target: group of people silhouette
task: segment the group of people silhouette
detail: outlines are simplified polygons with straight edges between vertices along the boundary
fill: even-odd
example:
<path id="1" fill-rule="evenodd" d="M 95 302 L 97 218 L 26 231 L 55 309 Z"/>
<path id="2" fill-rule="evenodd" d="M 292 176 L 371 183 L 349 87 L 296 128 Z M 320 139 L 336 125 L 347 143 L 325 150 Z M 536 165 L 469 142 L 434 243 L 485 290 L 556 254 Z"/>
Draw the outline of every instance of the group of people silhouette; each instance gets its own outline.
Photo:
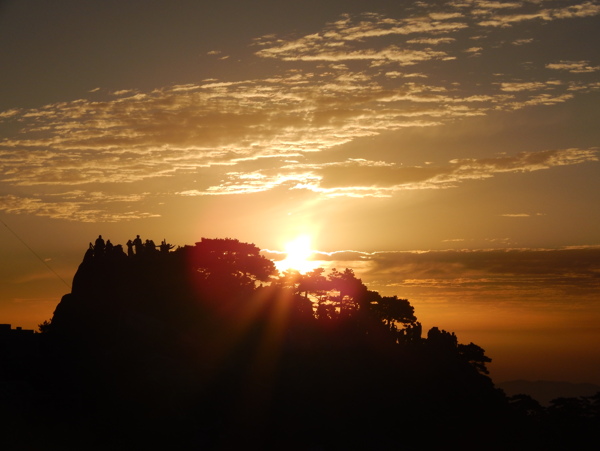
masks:
<path id="1" fill-rule="evenodd" d="M 153 240 L 146 239 L 144 243 L 138 234 L 135 239 L 127 241 L 127 256 L 131 257 L 135 255 L 140 255 L 146 253 L 158 252 L 167 253 L 176 246 L 166 242 L 165 238 L 158 247 Z M 110 240 L 111 239 L 105 241 L 100 234 L 93 244 L 90 241 L 88 252 L 89 253 L 96 257 L 115 255 L 125 255 L 125 254 L 122 244 L 113 245 Z"/>

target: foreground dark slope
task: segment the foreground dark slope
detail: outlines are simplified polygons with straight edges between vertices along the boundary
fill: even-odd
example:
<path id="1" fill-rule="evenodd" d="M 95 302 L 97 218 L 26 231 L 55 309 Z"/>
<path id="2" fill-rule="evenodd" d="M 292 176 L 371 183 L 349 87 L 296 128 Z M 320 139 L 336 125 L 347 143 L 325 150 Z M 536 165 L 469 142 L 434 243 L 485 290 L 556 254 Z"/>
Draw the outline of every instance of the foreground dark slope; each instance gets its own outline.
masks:
<path id="1" fill-rule="evenodd" d="M 43 335 L 42 369 L 31 382 L 37 391 L 35 408 L 26 417 L 27 427 L 45 432 L 51 445 L 138 448 L 158 443 L 224 448 L 242 445 L 291 449 L 361 447 L 369 449 L 403 445 L 461 445 L 463 449 L 500 449 L 532 441 L 526 415 L 516 416 L 503 392 L 494 388 L 484 364 L 490 361 L 476 344 L 460 345 L 455 335 L 433 327 L 424 339 L 409 301 L 370 292 L 350 270 L 276 276 L 272 262 L 260 256 L 258 247 L 235 240 L 203 240 L 194 246 L 159 251 L 152 245 L 131 249 L 128 256 L 120 249 L 90 248 L 75 275 L 72 292 L 63 297 Z"/>

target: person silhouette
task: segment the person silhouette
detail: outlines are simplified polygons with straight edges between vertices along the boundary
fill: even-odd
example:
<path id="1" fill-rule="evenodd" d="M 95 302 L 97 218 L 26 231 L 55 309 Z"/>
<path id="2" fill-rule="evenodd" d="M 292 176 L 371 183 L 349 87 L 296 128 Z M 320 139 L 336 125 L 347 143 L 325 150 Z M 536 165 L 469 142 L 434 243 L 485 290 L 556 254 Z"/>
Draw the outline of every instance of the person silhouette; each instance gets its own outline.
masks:
<path id="1" fill-rule="evenodd" d="M 147 239 L 145 243 L 145 248 L 150 252 L 154 251 L 156 250 L 156 246 L 153 240 L 149 240 Z"/>
<path id="2" fill-rule="evenodd" d="M 95 242 L 94 251 L 95 256 L 99 256 L 104 254 L 105 246 L 105 242 L 101 235 L 99 235 Z"/>
<path id="3" fill-rule="evenodd" d="M 133 246 L 135 247 L 135 251 L 136 255 L 139 255 L 142 251 L 143 253 L 143 244 L 139 234 L 137 235 L 133 242 Z"/>
<path id="4" fill-rule="evenodd" d="M 128 240 L 126 244 L 127 246 L 127 255 L 129 256 L 133 256 L 134 254 L 133 247 L 134 245 L 132 239 Z"/>
<path id="5" fill-rule="evenodd" d="M 160 251 L 163 253 L 168 253 L 173 247 L 174 249 L 174 245 L 168 244 L 164 238 L 160 245 Z"/>

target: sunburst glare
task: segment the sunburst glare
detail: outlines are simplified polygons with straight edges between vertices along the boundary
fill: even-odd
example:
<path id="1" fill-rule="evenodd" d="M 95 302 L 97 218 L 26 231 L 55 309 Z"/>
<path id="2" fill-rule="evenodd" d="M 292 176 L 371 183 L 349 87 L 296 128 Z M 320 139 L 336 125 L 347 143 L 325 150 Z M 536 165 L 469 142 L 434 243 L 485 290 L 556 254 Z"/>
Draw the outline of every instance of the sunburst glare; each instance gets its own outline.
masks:
<path id="1" fill-rule="evenodd" d="M 289 270 L 291 269 L 299 271 L 301 273 L 305 273 L 314 269 L 318 266 L 318 262 L 311 260 L 314 252 L 311 248 L 311 238 L 307 235 L 301 235 L 290 241 L 285 244 L 285 252 L 287 255 L 285 259 L 276 263 L 276 267 L 281 271 Z"/>

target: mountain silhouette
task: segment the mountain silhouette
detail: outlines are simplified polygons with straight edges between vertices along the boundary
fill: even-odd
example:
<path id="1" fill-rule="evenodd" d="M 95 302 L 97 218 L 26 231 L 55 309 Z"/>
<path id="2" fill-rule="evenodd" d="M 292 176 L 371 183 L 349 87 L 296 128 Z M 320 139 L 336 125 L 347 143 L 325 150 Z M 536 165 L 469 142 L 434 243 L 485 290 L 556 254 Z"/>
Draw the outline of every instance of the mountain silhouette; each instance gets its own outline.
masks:
<path id="1" fill-rule="evenodd" d="M 43 369 L 18 376 L 32 391 L 30 408 L 15 418 L 7 408 L 2 417 L 11 425 L 5 442 L 36 449 L 90 449 L 144 449 L 157 446 L 192 446 L 204 449 L 229 449 L 243 446 L 259 449 L 332 449 L 347 448 L 382 449 L 399 446 L 443 447 L 460 445 L 462 449 L 513 449 L 570 439 L 573 429 L 582 437 L 597 425 L 593 397 L 581 404 L 557 403 L 550 419 L 571 419 L 574 427 L 563 429 L 564 435 L 550 435 L 542 408 L 526 397 L 509 398 L 490 380 L 486 366 L 491 360 L 476 343 L 461 344 L 455 334 L 433 326 L 425 336 L 409 300 L 383 296 L 367 288 L 351 269 L 326 271 L 320 268 L 306 274 L 290 271 L 280 274 L 257 246 L 232 239 L 207 239 L 175 249 L 163 239 L 160 246 L 139 237 L 127 243 L 127 252 L 100 237 L 89 247 L 75 275 L 72 290 L 61 299 L 51 320 L 40 325 L 39 355 L 29 366 Z M 24 434 L 31 429 L 41 432 L 35 435 Z"/>

